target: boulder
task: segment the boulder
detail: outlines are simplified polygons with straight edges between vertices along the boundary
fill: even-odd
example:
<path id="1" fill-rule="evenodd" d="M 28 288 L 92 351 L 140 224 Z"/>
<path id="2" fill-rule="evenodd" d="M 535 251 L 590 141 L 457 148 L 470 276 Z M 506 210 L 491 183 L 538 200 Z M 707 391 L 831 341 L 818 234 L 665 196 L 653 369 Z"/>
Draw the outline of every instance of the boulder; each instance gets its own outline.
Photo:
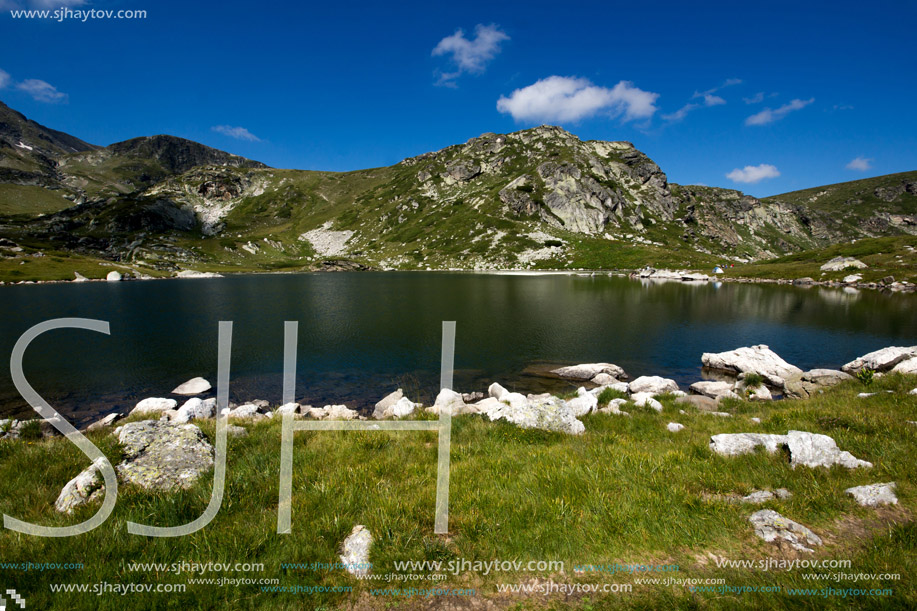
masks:
<path id="1" fill-rule="evenodd" d="M 809 546 L 822 545 L 822 539 L 806 527 L 786 518 L 775 511 L 766 509 L 754 513 L 749 519 L 753 526 L 755 534 L 766 542 L 784 541 L 797 551 L 814 552 Z"/>
<path id="2" fill-rule="evenodd" d="M 198 477 L 213 467 L 213 448 L 199 428 L 193 424 L 172 424 L 161 421 L 146 420 L 127 424 L 120 428 L 118 439 L 123 449 L 124 460 L 116 467 L 123 480 L 146 489 L 165 490 L 190 487 Z"/>
<path id="3" fill-rule="evenodd" d="M 679 423 L 671 422 L 667 424 L 667 430 L 671 432 L 678 432 L 684 429 L 684 425 L 683 425 Z"/>
<path id="4" fill-rule="evenodd" d="M 228 412 L 228 419 L 261 419 L 265 417 L 264 414 L 260 413 L 260 408 L 252 403 L 248 403 L 232 409 Z"/>
<path id="5" fill-rule="evenodd" d="M 657 376 L 642 376 L 637 378 L 629 383 L 629 391 L 634 394 L 639 393 L 648 393 L 652 395 L 656 395 L 677 392 L 679 389 L 677 383 L 673 380 L 664 378 Z"/>
<path id="6" fill-rule="evenodd" d="M 843 372 L 853 375 L 864 369 L 868 369 L 878 372 L 884 372 L 892 370 L 895 366 L 902 362 L 917 357 L 917 346 L 909 347 L 888 347 L 868 353 L 846 364 L 841 368 Z"/>
<path id="7" fill-rule="evenodd" d="M 74 278 L 73 282 L 78 283 L 86 282 L 90 280 L 78 272 L 74 272 L 74 274 L 75 278 Z"/>
<path id="8" fill-rule="evenodd" d="M 618 398 L 620 399 L 614 399 L 610 401 L 607 407 L 599 409 L 598 412 L 603 413 L 608 413 L 616 415 L 630 416 L 631 415 L 627 412 L 620 410 L 620 407 L 626 404 L 627 400 Z"/>
<path id="9" fill-rule="evenodd" d="M 744 373 L 755 373 L 761 375 L 769 385 L 779 388 L 783 388 L 785 380 L 795 374 L 802 373 L 802 370 L 786 362 L 764 344 L 749 347 L 743 347 L 730 351 L 719 353 L 703 353 L 702 358 L 703 365 L 710 368 L 737 374 Z"/>
<path id="10" fill-rule="evenodd" d="M 452 415 L 457 415 L 467 413 L 470 411 L 464 400 L 462 395 L 449 389 L 440 389 L 432 407 L 426 410 L 439 415 L 445 410 Z"/>
<path id="11" fill-rule="evenodd" d="M 211 384 L 205 379 L 201 377 L 196 377 L 180 385 L 171 392 L 174 394 L 188 396 L 200 394 L 207 392 L 212 388 Z"/>
<path id="12" fill-rule="evenodd" d="M 402 389 L 398 389 L 391 393 L 375 404 L 372 417 L 376 419 L 381 419 L 385 417 L 384 415 L 385 411 L 392 407 L 400 400 L 404 397 Z"/>
<path id="13" fill-rule="evenodd" d="M 690 385 L 689 390 L 697 394 L 717 401 L 722 398 L 727 397 L 738 399 L 739 397 L 734 391 L 734 384 L 722 381 L 699 381 Z"/>
<path id="14" fill-rule="evenodd" d="M 609 374 L 605 373 L 599 373 L 590 380 L 590 382 L 599 386 L 613 385 L 619 382 L 615 377 Z"/>
<path id="15" fill-rule="evenodd" d="M 867 507 L 875 507 L 882 505 L 897 504 L 898 500 L 895 494 L 896 482 L 888 482 L 890 483 L 873 484 L 849 488 L 845 490 L 846 494 L 853 496 L 859 505 Z"/>
<path id="16" fill-rule="evenodd" d="M 624 393 L 628 393 L 629 389 L 629 384 L 625 382 L 614 382 L 616 383 L 606 384 L 602 385 L 589 391 L 592 395 L 599 396 L 604 389 L 609 388 L 618 392 Z"/>
<path id="17" fill-rule="evenodd" d="M 573 434 L 580 434 L 584 432 L 585 428 L 582 422 L 576 419 L 572 409 L 563 401 L 555 397 L 531 401 L 519 395 L 523 399 L 522 403 L 515 401 L 509 403 L 493 398 L 489 401 L 485 400 L 477 404 L 481 413 L 486 415 L 491 421 L 504 420 L 522 428 L 531 428 Z M 518 393 L 504 393 L 504 397 Z"/>
<path id="18" fill-rule="evenodd" d="M 94 501 L 101 498 L 105 492 L 104 480 L 99 466 L 105 462 L 100 458 L 65 485 L 55 502 L 55 509 L 60 513 L 71 514 L 75 508 Z"/>
<path id="19" fill-rule="evenodd" d="M 862 274 L 852 274 L 844 277 L 842 282 L 846 284 L 853 284 L 862 281 Z"/>
<path id="20" fill-rule="evenodd" d="M 307 407 L 303 411 L 304 414 L 314 419 L 323 420 L 356 420 L 360 419 L 359 414 L 356 410 L 349 409 L 344 405 L 329 405 L 322 408 Z"/>
<path id="21" fill-rule="evenodd" d="M 586 415 L 598 409 L 598 400 L 596 396 L 585 391 L 585 388 L 580 387 L 577 392 L 577 397 L 566 401 L 567 406 L 573 411 L 574 416 L 579 417 Z"/>
<path id="22" fill-rule="evenodd" d="M 86 427 L 85 431 L 95 431 L 112 425 L 116 421 L 122 418 L 124 414 L 116 413 L 111 413 Z"/>
<path id="23" fill-rule="evenodd" d="M 122 274 L 117 271 L 110 271 L 106 276 L 106 280 L 109 282 L 118 282 L 122 280 Z"/>
<path id="24" fill-rule="evenodd" d="M 900 362 L 891 370 L 893 374 L 894 373 L 907 374 L 912 375 L 917 374 L 917 357 Z"/>
<path id="25" fill-rule="evenodd" d="M 688 404 L 692 405 L 697 409 L 703 411 L 716 411 L 718 406 L 717 400 L 705 395 L 697 394 L 695 395 L 689 395 L 682 397 L 680 397 L 675 400 L 676 404 Z"/>
<path id="26" fill-rule="evenodd" d="M 528 400 L 525 396 L 519 393 L 510 392 L 503 387 L 498 383 L 494 382 L 488 389 L 488 394 L 502 403 L 508 404 L 515 408 L 521 408 L 527 406 Z"/>
<path id="27" fill-rule="evenodd" d="M 157 398 L 148 398 L 141 401 L 131 410 L 130 415 L 159 415 L 164 411 L 173 409 L 177 407 L 177 401 L 173 399 Z"/>
<path id="28" fill-rule="evenodd" d="M 618 380 L 625 379 L 626 375 L 623 369 L 616 365 L 608 363 L 592 363 L 590 364 L 583 364 L 564 367 L 558 369 L 552 370 L 552 373 L 564 378 L 580 380 L 590 380 L 602 373 L 607 374 Z"/>
<path id="29" fill-rule="evenodd" d="M 642 392 L 644 393 L 636 393 L 631 395 L 630 399 L 636 406 L 643 407 L 649 407 L 660 413 L 663 409 L 662 404 L 657 401 L 650 393 Z"/>
<path id="30" fill-rule="evenodd" d="M 276 413 L 282 416 L 289 414 L 297 415 L 298 414 L 304 413 L 300 404 L 294 402 L 285 404 L 277 408 Z"/>
<path id="31" fill-rule="evenodd" d="M 182 405 L 170 420 L 175 423 L 186 423 L 192 420 L 214 418 L 216 410 L 216 399 L 201 400 L 200 398 L 192 398 Z"/>
<path id="32" fill-rule="evenodd" d="M 816 394 L 822 390 L 853 378 L 852 376 L 842 371 L 827 369 L 815 369 L 794 375 L 786 379 L 784 389 L 786 398 L 806 398 Z"/>
<path id="33" fill-rule="evenodd" d="M 832 272 L 843 271 L 850 268 L 859 269 L 863 269 L 867 267 L 867 265 L 855 258 L 838 256 L 831 259 L 820 267 L 820 271 Z"/>
<path id="34" fill-rule="evenodd" d="M 789 431 L 786 443 L 790 451 L 792 467 L 803 465 L 809 467 L 815 467 L 819 466 L 830 467 L 836 464 L 852 469 L 860 467 L 873 467 L 872 463 L 858 459 L 848 452 L 839 450 L 831 437 L 825 435 L 799 431 Z"/>
<path id="35" fill-rule="evenodd" d="M 736 433 L 734 434 L 720 434 L 711 436 L 710 447 L 713 452 L 725 456 L 735 456 L 754 452 L 757 447 L 764 447 L 768 453 L 775 453 L 780 446 L 785 444 L 787 440 L 787 435 L 750 433 Z"/>
<path id="36" fill-rule="evenodd" d="M 369 555 L 373 540 L 370 532 L 364 525 L 357 525 L 352 530 L 350 534 L 342 544 L 340 559 L 346 571 L 358 577 L 364 576 L 370 573 L 371 565 L 369 561 Z"/>

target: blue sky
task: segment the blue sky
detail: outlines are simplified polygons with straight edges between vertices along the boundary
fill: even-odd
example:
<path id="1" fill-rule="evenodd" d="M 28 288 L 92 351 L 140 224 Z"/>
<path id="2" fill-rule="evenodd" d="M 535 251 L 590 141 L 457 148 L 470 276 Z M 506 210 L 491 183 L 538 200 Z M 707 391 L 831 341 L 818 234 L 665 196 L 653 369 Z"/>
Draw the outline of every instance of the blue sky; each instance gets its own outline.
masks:
<path id="1" fill-rule="evenodd" d="M 559 124 L 584 139 L 628 140 L 656 160 L 673 182 L 733 187 L 760 196 L 869 176 L 917 169 L 917 51 L 905 25 L 917 22 L 917 2 L 743 3 L 733 2 L 467 2 L 442 4 L 427 2 L 185 2 L 138 0 L 0 0 L 0 99 L 39 122 L 100 145 L 157 132 L 185 137 L 284 168 L 346 170 L 388 165 L 407 157 L 458 143 L 485 132 L 508 132 L 543 123 Z M 16 8 L 59 8 L 64 4 L 73 10 L 147 10 L 146 19 L 13 19 L 9 11 Z"/>

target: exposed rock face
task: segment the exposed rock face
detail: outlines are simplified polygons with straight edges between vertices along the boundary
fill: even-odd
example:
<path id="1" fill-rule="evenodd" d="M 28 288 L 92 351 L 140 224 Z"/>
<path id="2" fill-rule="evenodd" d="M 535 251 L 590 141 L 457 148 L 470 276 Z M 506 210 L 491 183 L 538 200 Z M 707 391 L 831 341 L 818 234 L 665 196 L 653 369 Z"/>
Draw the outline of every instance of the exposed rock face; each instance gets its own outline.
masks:
<path id="1" fill-rule="evenodd" d="M 118 438 L 125 455 L 124 461 L 118 465 L 117 469 L 123 480 L 147 489 L 168 490 L 176 487 L 189 488 L 201 474 L 213 467 L 213 448 L 199 428 L 192 424 L 173 425 L 166 422 L 146 420 L 127 424 L 121 427 Z"/>
<path id="2" fill-rule="evenodd" d="M 113 154 L 156 160 L 171 174 L 180 174 L 198 166 L 212 165 L 245 168 L 266 168 L 264 164 L 180 138 L 166 135 L 136 138 L 110 145 L 105 150 Z"/>
<path id="3" fill-rule="evenodd" d="M 758 446 L 762 446 L 770 453 L 774 453 L 782 446 L 786 446 L 790 453 L 792 468 L 800 465 L 811 467 L 830 467 L 836 464 L 852 469 L 862 467 L 873 467 L 872 463 L 858 459 L 848 452 L 839 450 L 832 438 L 825 435 L 799 431 L 789 431 L 787 435 L 749 433 L 727 434 L 719 434 L 711 437 L 710 447 L 715 453 L 726 456 L 734 456 L 753 452 Z"/>
<path id="4" fill-rule="evenodd" d="M 917 346 L 909 347 L 889 347 L 871 352 L 852 361 L 846 364 L 842 367 L 842 371 L 847 373 L 853 375 L 864 369 L 868 369 L 878 372 L 885 372 L 890 370 L 900 363 L 917 357 Z"/>
<path id="5" fill-rule="evenodd" d="M 888 482 L 890 483 L 873 484 L 849 488 L 844 491 L 849 495 L 853 496 L 860 506 L 875 507 L 882 505 L 897 504 L 898 500 L 895 494 L 896 482 Z"/>
<path id="6" fill-rule="evenodd" d="M 99 499 L 104 495 L 105 487 L 100 467 L 102 463 L 100 459 L 67 483 L 62 490 L 55 503 L 56 510 L 62 513 L 71 514 L 75 508 Z"/>
<path id="7" fill-rule="evenodd" d="M 843 271 L 849 268 L 856 269 L 862 269 L 867 267 L 866 264 L 853 257 L 843 257 L 839 256 L 832 259 L 820 267 L 821 270 L 831 272 Z"/>
<path id="8" fill-rule="evenodd" d="M 212 386 L 207 380 L 201 377 L 196 377 L 180 385 L 172 391 L 172 394 L 184 395 L 187 396 L 201 394 L 211 390 Z"/>
<path id="9" fill-rule="evenodd" d="M 810 546 L 819 546 L 823 543 L 820 537 L 806 527 L 786 518 L 775 511 L 764 509 L 753 514 L 748 518 L 754 527 L 755 534 L 766 542 L 784 541 L 797 551 L 813 552 Z"/>
<path id="10" fill-rule="evenodd" d="M 141 401 L 131 410 L 130 415 L 158 415 L 167 410 L 175 409 L 178 405 L 176 400 L 172 399 L 158 398 L 148 398 Z"/>
<path id="11" fill-rule="evenodd" d="M 340 558 L 341 563 L 345 565 L 345 570 L 356 576 L 364 576 L 369 574 L 371 567 L 369 560 L 370 549 L 372 545 L 373 539 L 369 530 L 364 525 L 358 525 L 353 528 L 350 535 L 343 541 Z"/>
<path id="12" fill-rule="evenodd" d="M 677 384 L 674 380 L 663 378 L 659 376 L 642 376 L 637 378 L 629 383 L 629 391 L 632 393 L 648 393 L 655 395 L 677 392 L 679 389 Z"/>
<path id="13" fill-rule="evenodd" d="M 796 374 L 801 374 L 802 370 L 786 362 L 764 344 L 750 347 L 744 347 L 721 353 L 703 353 L 702 358 L 703 365 L 710 368 L 735 373 L 755 373 L 764 377 L 768 384 L 779 388 L 783 387 L 786 379 Z"/>
<path id="14" fill-rule="evenodd" d="M 841 371 L 828 369 L 815 369 L 791 376 L 785 381 L 784 391 L 786 397 L 803 399 L 813 395 L 824 389 L 835 385 L 847 380 L 854 379 L 850 375 Z"/>
<path id="15" fill-rule="evenodd" d="M 593 363 L 591 364 L 583 364 L 564 367 L 558 369 L 552 370 L 552 373 L 564 378 L 580 380 L 591 380 L 600 374 L 607 374 L 618 380 L 626 379 L 626 375 L 623 369 L 616 365 L 608 363 Z"/>

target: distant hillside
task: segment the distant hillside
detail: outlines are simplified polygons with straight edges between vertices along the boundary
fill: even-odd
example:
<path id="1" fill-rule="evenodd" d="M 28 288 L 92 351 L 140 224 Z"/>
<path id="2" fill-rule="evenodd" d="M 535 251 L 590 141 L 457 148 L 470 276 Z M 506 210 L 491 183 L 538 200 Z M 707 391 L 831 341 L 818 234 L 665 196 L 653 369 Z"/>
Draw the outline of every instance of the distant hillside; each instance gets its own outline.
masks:
<path id="1" fill-rule="evenodd" d="M 189 268 L 222 271 L 372 267 L 381 269 L 610 268 L 631 269 L 644 266 L 710 267 L 724 261 L 744 263 L 846 243 L 856 238 L 916 234 L 914 173 L 892 175 L 760 199 L 730 189 L 670 184 L 662 168 L 628 142 L 583 141 L 559 127 L 543 126 L 508 134 L 487 133 L 457 145 L 409 158 L 394 166 L 344 173 L 270 169 L 262 164 L 172 136 L 155 136 L 76 151 L 53 150 L 53 170 L 41 185 L 11 177 L 0 181 L 0 213 L 9 219 L 0 225 L 0 235 L 32 252 L 54 252 L 59 257 L 90 257 L 163 273 Z M 0 167 L 14 159 L 0 150 Z"/>

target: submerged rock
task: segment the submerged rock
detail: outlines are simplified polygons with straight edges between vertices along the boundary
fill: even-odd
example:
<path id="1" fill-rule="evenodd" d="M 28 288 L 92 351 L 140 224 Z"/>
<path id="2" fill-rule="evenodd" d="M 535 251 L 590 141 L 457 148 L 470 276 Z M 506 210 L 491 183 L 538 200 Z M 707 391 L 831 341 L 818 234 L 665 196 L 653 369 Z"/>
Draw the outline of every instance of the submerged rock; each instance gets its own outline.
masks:
<path id="1" fill-rule="evenodd" d="M 211 390 L 212 386 L 207 380 L 201 377 L 196 377 L 180 385 L 173 390 L 171 394 L 175 394 L 188 396 L 200 394 Z"/>
<path id="2" fill-rule="evenodd" d="M 373 540 L 371 533 L 364 525 L 358 525 L 353 528 L 350 535 L 344 541 L 342 545 L 340 559 L 348 572 L 356 576 L 364 576 L 369 574 L 371 566 L 369 559 L 369 555 Z"/>
<path id="3" fill-rule="evenodd" d="M 806 527 L 791 520 L 772 510 L 764 509 L 753 514 L 748 518 L 754 527 L 755 534 L 766 542 L 774 542 L 778 540 L 786 541 L 796 551 L 814 552 L 809 546 L 823 545 L 822 539 Z"/>
<path id="4" fill-rule="evenodd" d="M 895 494 L 896 484 L 895 482 L 884 483 L 867 485 L 849 488 L 845 490 L 846 494 L 853 496 L 860 506 L 875 507 L 882 505 L 897 504 L 898 500 Z"/>
<path id="5" fill-rule="evenodd" d="M 213 448 L 199 428 L 193 424 L 172 424 L 162 421 L 147 420 L 127 424 L 120 428 L 118 439 L 123 449 L 125 458 L 116 468 L 125 481 L 147 489 L 168 490 L 176 487 L 189 488 L 201 474 L 213 467 Z"/>
<path id="6" fill-rule="evenodd" d="M 601 373 L 607 374 L 618 380 L 625 379 L 626 375 L 623 369 L 616 365 L 608 363 L 592 363 L 590 364 L 583 364 L 564 367 L 558 369 L 552 370 L 552 373 L 564 378 L 581 380 L 591 380 Z"/>
<path id="7" fill-rule="evenodd" d="M 745 373 L 755 373 L 762 376 L 767 383 L 775 387 L 782 388 L 786 379 L 796 374 L 802 373 L 802 370 L 786 362 L 764 344 L 739 348 L 734 350 L 720 353 L 705 353 L 701 356 L 703 365 L 710 368 L 725 371 L 736 374 Z"/>

